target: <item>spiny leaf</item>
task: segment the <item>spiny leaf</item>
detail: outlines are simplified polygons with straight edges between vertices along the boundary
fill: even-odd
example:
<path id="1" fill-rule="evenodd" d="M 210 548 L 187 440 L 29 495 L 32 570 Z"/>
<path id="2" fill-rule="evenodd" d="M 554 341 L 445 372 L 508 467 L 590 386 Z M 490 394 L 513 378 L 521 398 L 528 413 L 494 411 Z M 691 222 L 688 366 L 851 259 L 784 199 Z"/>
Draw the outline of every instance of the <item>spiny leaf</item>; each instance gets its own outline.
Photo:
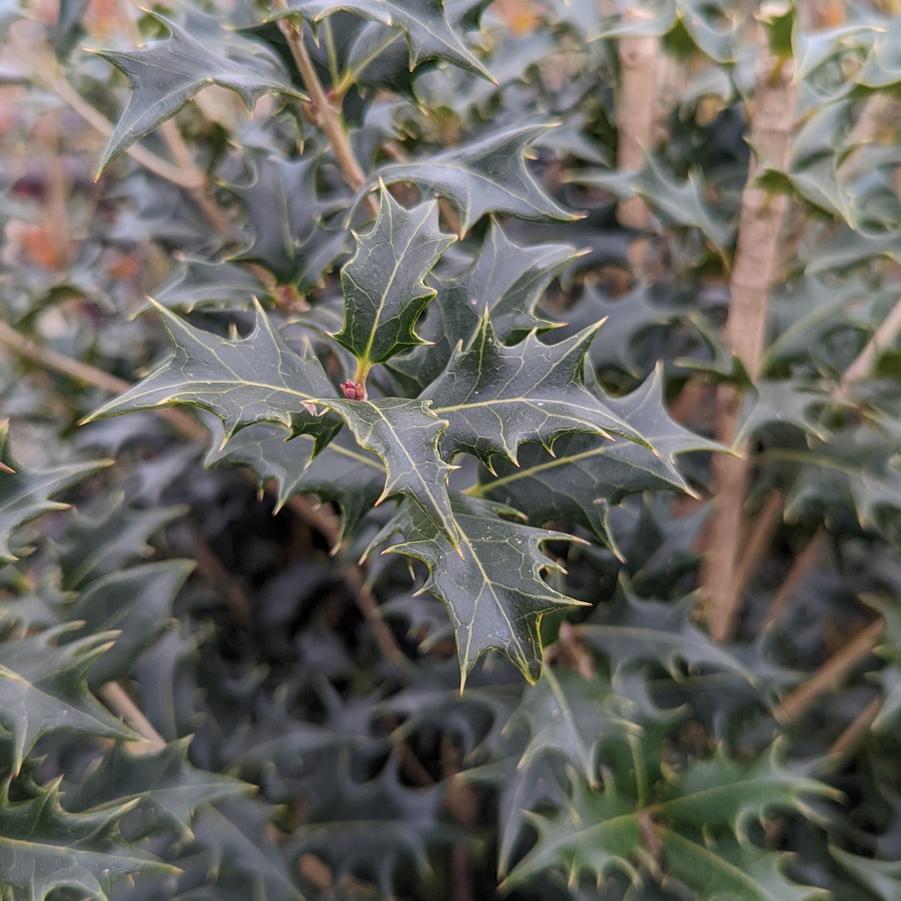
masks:
<path id="1" fill-rule="evenodd" d="M 12 748 L 12 770 L 18 772 L 25 756 L 43 735 L 63 729 L 98 737 L 133 739 L 134 734 L 109 713 L 88 691 L 87 671 L 109 647 L 114 634 L 100 633 L 63 645 L 56 643 L 74 628 L 70 624 L 17 640 L 0 643 L 0 723 L 5 731 L 0 733 L 0 742 L 10 741 Z"/>
<path id="2" fill-rule="evenodd" d="M 300 281 L 305 287 L 319 283 L 323 272 L 347 246 L 348 234 L 345 229 L 328 229 L 323 218 L 340 206 L 340 201 L 320 199 L 316 183 L 320 165 L 320 155 L 313 153 L 294 159 L 270 154 L 253 159 L 250 164 L 251 176 L 247 183 L 226 185 L 243 203 L 250 234 L 246 244 L 231 260 L 260 262 L 286 283 Z"/>
<path id="3" fill-rule="evenodd" d="M 663 405 L 662 390 L 662 371 L 658 368 L 641 386 L 625 398 L 607 401 L 657 452 L 623 438 L 609 441 L 586 435 L 565 436 L 555 443 L 553 456 L 536 444 L 526 445 L 519 456 L 519 468 L 507 463 L 496 464 L 497 478 L 483 483 L 473 492 L 527 511 L 531 521 L 536 524 L 554 520 L 585 525 L 613 550 L 619 553 L 608 523 L 609 508 L 631 494 L 647 490 L 692 491 L 677 468 L 676 457 L 686 452 L 716 450 L 718 445 L 684 428 L 671 418 Z"/>
<path id="4" fill-rule="evenodd" d="M 95 690 L 104 683 L 126 677 L 135 659 L 155 641 L 170 621 L 174 598 L 194 567 L 193 560 L 166 560 L 133 567 L 103 576 L 90 584 L 65 611 L 69 619 L 85 625 L 72 631 L 75 637 L 116 629 L 123 631 L 109 651 L 96 662 L 89 673 L 89 684 Z"/>
<path id="5" fill-rule="evenodd" d="M 570 670 L 553 671 L 547 667 L 535 688 L 525 693 L 519 707 L 510 718 L 507 730 L 513 730 L 522 725 L 528 728 L 529 740 L 520 758 L 519 767 L 528 767 L 542 754 L 559 754 L 577 767 L 586 781 L 593 786 L 598 782 L 597 753 L 599 743 L 613 736 L 626 736 L 640 732 L 640 726 L 626 717 L 625 704 L 608 681 L 598 675 L 589 680 Z"/>
<path id="6" fill-rule="evenodd" d="M 530 817 L 539 835 L 535 847 L 512 871 L 508 881 L 513 886 L 550 868 L 562 868 L 573 880 L 586 870 L 599 877 L 616 867 L 635 877 L 633 862 L 649 852 L 643 846 L 650 841 L 665 850 L 668 842 L 677 852 L 696 855 L 695 868 L 684 867 L 685 856 L 674 863 L 680 876 L 704 898 L 747 896 L 710 893 L 711 880 L 721 892 L 724 884 L 744 886 L 750 899 L 783 898 L 794 901 L 799 897 L 773 864 L 779 864 L 780 856 L 764 859 L 761 851 L 750 844 L 744 831 L 748 821 L 778 811 L 797 811 L 812 817 L 806 798 L 834 793 L 828 786 L 782 767 L 773 749 L 746 765 L 720 754 L 707 761 L 696 761 L 681 775 L 674 775 L 662 799 L 643 807 L 620 794 L 612 780 L 596 793 L 574 773 L 571 799 L 556 815 Z M 712 841 L 718 834 L 728 852 L 722 859 L 706 854 L 696 838 L 704 833 Z M 744 857 L 749 869 L 744 876 L 733 860 Z M 789 894 L 766 894 L 773 887 Z"/>
<path id="7" fill-rule="evenodd" d="M 812 886 L 795 883 L 784 874 L 786 856 L 781 853 L 764 850 L 753 845 L 727 841 L 716 842 L 693 837 L 689 838 L 663 826 L 658 826 L 662 851 L 668 871 L 693 888 L 699 901 L 714 901 L 721 898 L 740 898 L 749 901 L 806 901 L 818 897 L 826 898 L 826 893 Z"/>
<path id="8" fill-rule="evenodd" d="M 97 51 L 126 75 L 132 88 L 132 94 L 109 139 L 98 167 L 98 175 L 114 159 L 173 115 L 207 85 L 216 84 L 236 92 L 250 109 L 258 97 L 268 92 L 282 92 L 298 97 L 304 96 L 290 85 L 290 81 L 277 59 L 262 46 L 223 29 L 219 41 L 201 43 L 171 20 L 152 12 L 151 16 L 167 28 L 171 35 L 168 39 L 131 52 Z"/>
<path id="9" fill-rule="evenodd" d="M 226 885 L 237 879 L 243 890 L 238 897 L 246 898 L 254 892 L 260 897 L 291 901 L 303 901 L 304 897 L 298 889 L 283 853 L 271 838 L 273 808 L 255 799 L 237 797 L 225 800 L 214 806 L 208 806 L 200 810 L 193 821 L 193 829 L 197 842 L 209 855 L 209 874 L 216 874 Z"/>
<path id="10" fill-rule="evenodd" d="M 47 512 L 65 509 L 69 506 L 49 499 L 80 481 L 92 473 L 111 465 L 111 461 L 103 460 L 69 464 L 33 472 L 21 469 L 12 456 L 8 431 L 8 419 L 0 422 L 0 561 L 9 562 L 16 560 L 18 555 L 9 547 L 13 532 L 16 528 L 37 518 Z"/>
<path id="11" fill-rule="evenodd" d="M 553 219 L 561 221 L 571 221 L 580 217 L 561 208 L 540 188 L 525 166 L 524 155 L 526 148 L 550 127 L 546 125 L 528 125 L 509 129 L 429 157 L 383 167 L 377 174 L 387 185 L 402 181 L 414 182 L 422 191 L 435 193 L 448 197 L 458 209 L 461 217 L 461 237 L 486 213 L 505 213 L 524 219 Z"/>
<path id="12" fill-rule="evenodd" d="M 459 340 L 467 347 L 478 330 L 483 309 L 487 309 L 499 338 L 505 342 L 522 338 L 532 329 L 549 329 L 554 325 L 536 312 L 536 305 L 550 282 L 579 253 L 569 245 L 559 244 L 518 245 L 510 240 L 496 220 L 492 218 L 483 241 L 470 266 L 464 274 L 447 280 L 436 278 L 437 296 L 427 309 L 420 329 L 423 339 L 431 343 L 391 362 L 390 368 L 404 380 L 414 382 L 420 392 L 442 372 Z"/>
<path id="13" fill-rule="evenodd" d="M 209 262 L 199 259 L 182 259 L 163 284 L 153 294 L 154 299 L 162 306 L 187 313 L 200 309 L 234 309 L 245 310 L 251 308 L 254 297 L 264 297 L 267 293 L 266 287 L 246 268 L 223 262 Z"/>
<path id="14" fill-rule="evenodd" d="M 638 378 L 649 368 L 636 354 L 634 343 L 639 336 L 655 327 L 669 325 L 680 320 L 687 312 L 684 306 L 677 303 L 672 295 L 639 281 L 633 289 L 617 299 L 610 298 L 596 285 L 586 284 L 578 300 L 565 312 L 566 323 L 550 335 L 551 340 L 559 340 L 602 320 L 607 320 L 590 348 L 589 357 L 596 368 L 617 367 Z"/>
<path id="15" fill-rule="evenodd" d="M 616 171 L 581 174 L 571 177 L 578 184 L 606 189 L 625 199 L 637 195 L 642 197 L 668 221 L 678 226 L 697 228 L 719 253 L 723 254 L 733 238 L 734 229 L 714 212 L 702 197 L 702 188 L 694 174 L 690 173 L 685 181 L 678 181 L 666 171 L 655 157 L 649 155 L 644 169 L 636 173 L 626 174 Z"/>
<path id="16" fill-rule="evenodd" d="M 667 602 L 644 600 L 635 595 L 626 581 L 621 579 L 614 602 L 597 607 L 588 621 L 579 626 L 579 633 L 588 645 L 609 655 L 615 671 L 623 670 L 641 661 L 656 661 L 678 677 L 678 663 L 685 663 L 693 668 L 702 667 L 734 673 L 753 685 L 757 683 L 755 675 L 732 653 L 715 642 L 694 625 L 691 618 L 692 604 L 688 602 Z"/>
<path id="17" fill-rule="evenodd" d="M 486 311 L 478 333 L 466 350 L 458 347 L 442 375 L 425 390 L 420 397 L 432 401 L 435 414 L 450 421 L 443 447 L 448 455 L 463 450 L 490 462 L 495 454 L 516 463 L 517 448 L 525 441 L 539 441 L 550 450 L 560 434 L 579 432 L 609 436 L 612 432 L 647 446 L 646 439 L 587 388 L 583 381 L 584 358 L 597 331 L 598 325 L 555 345 L 543 344 L 533 333 L 518 345 L 507 347 L 498 342 Z"/>
<path id="18" fill-rule="evenodd" d="M 404 495 L 414 502 L 432 528 L 448 539 L 454 548 L 460 548 L 461 532 L 455 521 L 447 488 L 447 478 L 454 467 L 444 462 L 438 451 L 439 441 L 447 426 L 446 422 L 433 414 L 427 401 L 389 398 L 370 401 L 356 400 L 335 400 L 321 403 L 342 417 L 359 445 L 377 455 L 385 465 L 384 489 L 376 504 L 393 495 Z"/>
<path id="19" fill-rule="evenodd" d="M 419 0 L 414 4 L 405 4 L 396 0 L 306 0 L 288 0 L 287 10 L 299 12 L 307 19 L 315 23 L 336 11 L 343 10 L 374 20 L 386 26 L 398 26 L 403 32 L 408 45 L 411 71 L 422 61 L 430 59 L 446 59 L 493 82 L 490 74 L 479 61 L 466 47 L 450 25 L 445 14 L 444 0 Z"/>
<path id="20" fill-rule="evenodd" d="M 290 432 L 279 426 L 268 423 L 259 423 L 243 429 L 222 444 L 215 441 L 205 460 L 205 464 L 240 463 L 248 465 L 255 473 L 261 486 L 273 479 L 277 487 L 276 509 L 280 509 L 295 494 L 314 493 L 324 500 L 337 502 L 341 512 L 340 542 L 353 533 L 361 518 L 370 510 L 381 493 L 385 478 L 384 468 L 379 460 L 361 449 L 342 432 L 314 457 L 314 442 L 307 435 L 291 439 Z"/>
<path id="21" fill-rule="evenodd" d="M 296 831 L 294 847 L 295 852 L 314 851 L 324 856 L 338 873 L 363 873 L 378 885 L 383 896 L 390 895 L 394 871 L 402 864 L 412 864 L 419 872 L 428 869 L 427 851 L 432 845 L 449 843 L 456 837 L 454 829 L 440 822 L 437 813 L 443 791 L 440 785 L 418 790 L 408 787 L 400 781 L 395 757 L 390 757 L 387 764 L 375 779 L 361 783 L 352 778 L 347 757 L 342 757 L 338 762 L 335 781 L 318 796 L 313 815 Z"/>
<path id="22" fill-rule="evenodd" d="M 118 398 L 112 400 L 83 420 L 89 422 L 102 417 L 175 404 L 194 405 L 211 411 L 222 420 L 228 437 L 243 426 L 261 421 L 271 421 L 316 437 L 317 447 L 327 443 L 339 426 L 333 419 L 319 415 L 309 403 L 314 399 L 332 396 L 335 392 L 311 348 L 306 344 L 299 356 L 289 349 L 257 303 L 255 328 L 245 339 L 230 340 L 196 328 L 163 307 L 155 305 L 175 346 L 173 355 L 161 366 Z"/>
<path id="23" fill-rule="evenodd" d="M 355 256 L 342 268 L 341 277 L 345 300 L 345 319 L 343 327 L 333 338 L 356 356 L 364 368 L 386 360 L 398 352 L 425 342 L 413 330 L 425 306 L 435 295 L 435 289 L 426 286 L 423 279 L 454 240 L 438 230 L 438 204 L 432 200 L 408 210 L 395 201 L 386 189 L 381 187 L 379 217 L 370 232 L 358 236 Z"/>
<path id="24" fill-rule="evenodd" d="M 126 805 L 132 808 L 129 818 L 129 834 L 139 837 L 163 829 L 173 828 L 186 838 L 191 837 L 190 824 L 198 807 L 248 792 L 251 787 L 231 777 L 198 770 L 188 762 L 189 737 L 167 745 L 157 753 L 137 755 L 129 753 L 125 745 L 118 743 L 94 766 L 69 799 L 70 806 L 80 810 L 113 804 L 117 806 Z"/>
<path id="25" fill-rule="evenodd" d="M 70 518 L 65 541 L 58 550 L 58 560 L 63 573 L 62 587 L 67 590 L 73 590 L 98 576 L 119 570 L 125 564 L 137 558 L 147 558 L 154 550 L 147 542 L 151 536 L 176 518 L 185 514 L 188 508 L 184 506 L 156 507 L 141 509 L 126 505 L 123 492 L 113 492 L 98 506 L 85 512 L 78 511 Z"/>
<path id="26" fill-rule="evenodd" d="M 892 901 L 901 895 L 901 861 L 884 861 L 853 854 L 837 847 L 830 847 L 830 854 L 859 884 L 865 886 L 878 901 Z"/>
<path id="27" fill-rule="evenodd" d="M 13 892 L 12 898 L 26 898 L 30 901 L 43 901 L 52 893 L 66 889 L 96 901 L 107 901 L 113 884 L 123 878 L 152 873 L 176 873 L 177 869 L 159 861 L 145 852 L 125 846 L 118 831 L 118 822 L 136 803 L 131 802 L 81 813 L 70 813 L 61 807 L 59 783 L 55 781 L 25 801 L 10 800 L 8 782 L 0 788 L 0 868 L 4 889 Z"/>
<path id="28" fill-rule="evenodd" d="M 585 781 L 577 778 L 573 783 L 573 794 L 566 812 L 554 817 L 532 815 L 528 818 L 538 834 L 538 840 L 529 854 L 515 866 L 503 885 L 512 887 L 526 883 L 548 869 L 559 868 L 565 872 L 570 882 L 575 884 L 585 870 L 600 878 L 615 870 L 623 872 L 635 883 L 639 875 L 629 859 L 641 845 L 641 825 L 632 800 L 618 793 L 612 781 L 605 784 L 604 792 L 592 792 Z"/>
<path id="29" fill-rule="evenodd" d="M 774 812 L 794 810 L 811 817 L 816 816 L 806 801 L 811 797 L 836 797 L 836 790 L 806 775 L 803 770 L 811 767 L 786 767 L 781 760 L 780 744 L 776 743 L 749 764 L 729 757 L 721 750 L 708 760 L 694 762 L 667 790 L 665 799 L 656 806 L 671 823 L 678 824 L 680 829 L 712 830 L 718 826 L 726 828 L 741 842 L 747 841 L 747 825 Z"/>
<path id="30" fill-rule="evenodd" d="M 459 550 L 423 516 L 418 507 L 405 503 L 378 538 L 386 540 L 397 534 L 405 538 L 382 553 L 397 553 L 420 560 L 428 567 L 429 577 L 422 590 L 431 592 L 444 603 L 455 631 L 462 686 L 480 655 L 493 648 L 507 655 L 529 681 L 535 683 L 541 674 L 542 664 L 539 625 L 544 613 L 580 603 L 552 589 L 541 577 L 543 572 L 562 568 L 541 550 L 545 541 L 577 541 L 572 536 L 533 528 L 500 518 L 507 508 L 457 497 L 455 505 L 456 522 L 462 534 Z"/>

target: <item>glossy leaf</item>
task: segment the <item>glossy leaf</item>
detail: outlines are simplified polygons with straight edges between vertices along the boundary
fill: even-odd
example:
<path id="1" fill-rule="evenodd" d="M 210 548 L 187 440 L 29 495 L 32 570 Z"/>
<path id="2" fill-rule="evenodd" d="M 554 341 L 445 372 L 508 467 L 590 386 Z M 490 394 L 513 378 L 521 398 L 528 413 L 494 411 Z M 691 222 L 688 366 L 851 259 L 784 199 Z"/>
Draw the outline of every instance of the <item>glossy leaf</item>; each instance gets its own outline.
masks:
<path id="1" fill-rule="evenodd" d="M 403 181 L 412 182 L 424 192 L 435 193 L 449 198 L 457 209 L 461 219 L 460 230 L 462 236 L 486 213 L 503 213 L 526 219 L 549 219 L 571 221 L 579 217 L 556 204 L 539 186 L 526 168 L 524 155 L 529 145 L 548 130 L 548 126 L 527 125 L 508 129 L 433 156 L 381 167 L 376 174 L 388 185 Z"/>
<path id="2" fill-rule="evenodd" d="M 335 394 L 334 390 L 308 344 L 298 356 L 287 347 L 262 309 L 257 305 L 254 329 L 245 339 L 231 340 L 198 329 L 164 308 L 157 306 L 174 346 L 174 354 L 160 367 L 136 385 L 86 418 L 86 422 L 107 416 L 177 404 L 194 405 L 215 413 L 223 422 L 227 435 L 232 435 L 243 426 L 262 421 L 276 422 L 297 431 L 315 435 L 318 443 L 327 441 L 336 431 L 336 423 L 316 411 L 310 401 Z"/>
<path id="3" fill-rule="evenodd" d="M 454 516 L 462 535 L 459 550 L 414 507 L 406 504 L 382 533 L 384 540 L 398 534 L 405 538 L 384 551 L 418 559 L 428 567 L 429 576 L 422 590 L 431 592 L 444 603 L 454 628 L 462 684 L 480 656 L 493 648 L 506 654 L 530 682 L 536 682 L 542 671 L 539 625 L 544 614 L 579 603 L 553 589 L 542 579 L 542 573 L 562 568 L 541 549 L 545 542 L 578 540 L 561 533 L 535 529 L 500 517 L 507 511 L 497 505 L 458 499 Z"/>
<path id="4" fill-rule="evenodd" d="M 486 312 L 477 335 L 466 349 L 458 347 L 441 376 L 424 391 L 421 398 L 431 401 L 435 414 L 450 421 L 443 445 L 448 455 L 463 450 L 477 455 L 488 462 L 496 455 L 515 463 L 519 445 L 527 441 L 539 441 L 549 450 L 561 434 L 581 432 L 610 437 L 615 434 L 646 445 L 648 440 L 586 387 L 583 377 L 584 360 L 598 327 L 592 327 L 556 345 L 543 344 L 533 333 L 518 345 L 507 347 L 498 342 Z"/>
<path id="5" fill-rule="evenodd" d="M 133 92 L 109 139 L 97 170 L 101 173 L 110 162 L 175 114 L 204 87 L 215 84 L 236 92 L 250 109 L 258 97 L 271 91 L 300 97 L 277 60 L 260 45 L 223 30 L 217 42 L 201 42 L 174 22 L 155 13 L 150 14 L 170 31 L 170 38 L 134 51 L 99 51 L 101 55 L 126 74 Z"/>
<path id="6" fill-rule="evenodd" d="M 379 216 L 371 231 L 358 237 L 355 255 L 340 271 L 345 301 L 345 319 L 343 327 L 333 338 L 353 353 L 365 368 L 388 359 L 399 352 L 424 342 L 414 331 L 418 319 L 426 305 L 435 295 L 435 290 L 422 281 L 454 239 L 438 230 L 438 207 L 436 202 L 430 201 L 408 210 L 395 201 L 385 188 L 381 188 Z"/>

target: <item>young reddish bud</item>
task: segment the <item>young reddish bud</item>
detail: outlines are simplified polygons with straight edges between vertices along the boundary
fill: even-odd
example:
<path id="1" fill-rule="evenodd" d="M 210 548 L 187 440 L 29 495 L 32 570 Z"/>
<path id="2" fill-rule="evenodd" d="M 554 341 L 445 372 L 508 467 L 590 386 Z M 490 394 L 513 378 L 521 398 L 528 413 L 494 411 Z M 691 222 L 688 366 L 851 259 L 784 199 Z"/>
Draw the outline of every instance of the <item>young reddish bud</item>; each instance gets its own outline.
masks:
<path id="1" fill-rule="evenodd" d="M 363 400 L 367 397 L 364 387 L 360 384 L 351 380 L 346 380 L 340 384 L 340 388 L 344 397 L 353 400 Z"/>

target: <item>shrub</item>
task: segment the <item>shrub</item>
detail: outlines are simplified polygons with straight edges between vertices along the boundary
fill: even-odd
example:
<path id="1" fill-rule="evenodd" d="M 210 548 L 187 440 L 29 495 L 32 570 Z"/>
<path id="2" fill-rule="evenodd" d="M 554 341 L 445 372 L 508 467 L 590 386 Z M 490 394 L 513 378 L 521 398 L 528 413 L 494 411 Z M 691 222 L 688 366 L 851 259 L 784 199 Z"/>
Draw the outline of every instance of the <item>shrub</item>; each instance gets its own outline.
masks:
<path id="1" fill-rule="evenodd" d="M 3 403 L 12 423 L 0 435 L 0 884 L 5 898 L 509 898 L 898 899 L 899 739 L 899 364 L 898 23 L 881 7 L 669 3 L 513 2 L 277 0 L 133 9 L 128 3 L 60 2 L 57 10 L 0 3 L 4 112 Z"/>

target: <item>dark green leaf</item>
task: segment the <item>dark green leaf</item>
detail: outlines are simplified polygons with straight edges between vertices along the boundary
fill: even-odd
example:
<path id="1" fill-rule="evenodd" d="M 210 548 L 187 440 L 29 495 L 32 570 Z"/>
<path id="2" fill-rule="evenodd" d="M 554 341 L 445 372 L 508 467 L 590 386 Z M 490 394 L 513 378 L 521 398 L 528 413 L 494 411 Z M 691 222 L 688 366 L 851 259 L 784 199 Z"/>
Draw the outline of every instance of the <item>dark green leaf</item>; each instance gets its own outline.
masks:
<path id="1" fill-rule="evenodd" d="M 170 31 L 170 38 L 131 52 L 100 51 L 100 55 L 124 72 L 132 88 L 132 94 L 109 139 L 98 167 L 101 173 L 110 162 L 175 114 L 204 87 L 215 83 L 236 92 L 250 109 L 258 97 L 269 92 L 285 93 L 298 97 L 304 96 L 291 86 L 289 78 L 276 58 L 261 45 L 223 29 L 216 40 L 199 41 L 175 23 L 155 13 L 149 13 Z"/>
<path id="2" fill-rule="evenodd" d="M 435 295 L 435 291 L 422 281 L 454 239 L 438 230 L 438 203 L 430 201 L 408 210 L 396 202 L 383 186 L 380 195 L 380 209 L 378 219 L 370 232 L 358 236 L 355 256 L 340 270 L 345 300 L 345 322 L 335 339 L 357 357 L 363 370 L 367 371 L 372 364 L 382 362 L 399 352 L 424 342 L 413 330 L 425 306 Z"/>

